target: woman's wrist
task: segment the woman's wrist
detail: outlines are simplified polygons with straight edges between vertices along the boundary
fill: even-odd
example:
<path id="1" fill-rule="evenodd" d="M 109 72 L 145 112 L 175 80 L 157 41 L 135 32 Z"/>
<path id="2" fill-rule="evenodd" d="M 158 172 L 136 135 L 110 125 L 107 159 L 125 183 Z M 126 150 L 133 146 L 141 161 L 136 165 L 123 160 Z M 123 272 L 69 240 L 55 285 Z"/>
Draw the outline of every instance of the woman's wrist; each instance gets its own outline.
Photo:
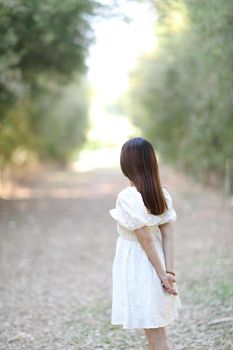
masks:
<path id="1" fill-rule="evenodd" d="M 166 279 L 167 275 L 167 273 L 168 272 L 164 271 L 160 273 L 159 276 L 161 281 L 164 281 L 162 280 Z"/>
<path id="2" fill-rule="evenodd" d="M 166 273 L 171 274 L 174 276 L 176 275 L 174 271 L 166 270 Z"/>

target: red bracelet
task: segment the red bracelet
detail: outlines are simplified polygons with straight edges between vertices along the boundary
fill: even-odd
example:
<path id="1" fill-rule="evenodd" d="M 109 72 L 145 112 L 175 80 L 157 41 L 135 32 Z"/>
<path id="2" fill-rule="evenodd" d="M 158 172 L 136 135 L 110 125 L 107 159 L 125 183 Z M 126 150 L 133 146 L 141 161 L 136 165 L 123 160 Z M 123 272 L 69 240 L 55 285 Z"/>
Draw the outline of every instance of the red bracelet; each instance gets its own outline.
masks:
<path id="1" fill-rule="evenodd" d="M 174 276 L 175 276 L 175 272 L 170 271 L 166 271 L 166 273 L 171 274 Z"/>

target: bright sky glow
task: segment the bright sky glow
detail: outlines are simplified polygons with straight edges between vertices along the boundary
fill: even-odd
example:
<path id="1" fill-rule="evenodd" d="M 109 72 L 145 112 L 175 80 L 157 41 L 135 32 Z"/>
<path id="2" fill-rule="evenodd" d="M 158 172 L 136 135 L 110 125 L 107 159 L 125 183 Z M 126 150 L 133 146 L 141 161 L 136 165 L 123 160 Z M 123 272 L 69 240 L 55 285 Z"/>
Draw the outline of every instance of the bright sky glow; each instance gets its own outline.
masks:
<path id="1" fill-rule="evenodd" d="M 147 4 L 128 3 L 128 2 L 122 5 L 122 11 L 132 19 L 131 23 L 126 23 L 118 19 L 103 20 L 102 22 L 96 23 L 94 27 L 96 38 L 96 44 L 91 48 L 88 62 L 89 70 L 89 79 L 97 93 L 103 95 L 108 101 L 114 99 L 127 90 L 128 84 L 128 74 L 134 67 L 141 54 L 151 51 L 155 47 L 156 43 L 154 31 L 155 16 Z"/>
<path id="2" fill-rule="evenodd" d="M 126 23 L 119 19 L 115 18 L 103 20 L 94 24 L 96 42 L 91 48 L 87 64 L 89 68 L 88 77 L 93 91 L 90 112 L 91 127 L 87 136 L 89 142 L 102 145 L 106 149 L 91 151 L 84 150 L 80 155 L 79 161 L 73 164 L 73 168 L 80 171 L 86 171 L 96 167 L 104 167 L 119 163 L 119 155 L 121 146 L 129 137 L 140 136 L 140 131 L 134 127 L 126 116 L 115 114 L 107 111 L 106 106 L 113 105 L 121 95 L 127 91 L 129 74 L 135 66 L 140 56 L 149 52 L 154 49 L 157 44 L 155 34 L 155 12 L 151 10 L 148 5 L 130 2 L 122 0 L 122 12 L 126 15 L 131 18 L 130 23 Z M 112 151 L 108 148 L 111 147 Z"/>

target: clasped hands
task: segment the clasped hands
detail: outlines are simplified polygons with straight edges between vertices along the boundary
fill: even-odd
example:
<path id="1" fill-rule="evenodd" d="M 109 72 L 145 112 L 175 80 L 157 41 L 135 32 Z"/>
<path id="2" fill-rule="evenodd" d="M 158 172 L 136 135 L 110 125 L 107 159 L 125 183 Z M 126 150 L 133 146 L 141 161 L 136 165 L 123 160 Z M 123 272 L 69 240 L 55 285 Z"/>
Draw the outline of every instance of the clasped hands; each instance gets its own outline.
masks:
<path id="1" fill-rule="evenodd" d="M 178 295 L 177 291 L 174 285 L 175 281 L 176 282 L 175 278 L 172 274 L 168 273 L 164 273 L 166 274 L 161 278 L 161 283 L 164 291 L 169 294 L 174 295 Z"/>

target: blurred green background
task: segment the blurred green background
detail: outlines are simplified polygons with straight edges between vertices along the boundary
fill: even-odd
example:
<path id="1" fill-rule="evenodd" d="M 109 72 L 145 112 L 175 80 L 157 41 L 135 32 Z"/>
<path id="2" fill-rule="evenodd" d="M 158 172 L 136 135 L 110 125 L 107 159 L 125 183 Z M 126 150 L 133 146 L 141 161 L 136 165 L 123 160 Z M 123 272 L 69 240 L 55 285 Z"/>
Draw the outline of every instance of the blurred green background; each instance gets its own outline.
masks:
<path id="1" fill-rule="evenodd" d="M 154 13 L 153 34 L 156 40 L 154 46 L 147 52 L 142 54 L 136 65 L 132 68 L 127 89 L 105 108 L 108 112 L 108 117 L 126 115 L 135 128 L 130 131 L 129 135 L 141 134 L 150 140 L 165 160 L 195 176 L 204 183 L 208 183 L 220 188 L 227 193 L 233 193 L 233 94 L 232 89 L 233 25 L 233 5 L 232 1 L 205 0 L 198 2 L 194 0 L 182 0 L 132 1 L 124 1 L 130 3 L 146 3 Z M 109 143 L 89 141 L 87 136 L 91 126 L 90 110 L 95 93 L 87 77 L 88 69 L 87 60 L 90 48 L 95 41 L 94 22 L 100 20 L 110 21 L 117 17 L 126 23 L 131 21 L 121 10 L 121 1 L 68 0 L 64 1 L 50 0 L 43 2 L 36 0 L 0 1 L 0 29 L 1 35 L 0 52 L 0 164 L 2 173 L 8 167 L 17 168 L 37 162 L 52 161 L 64 165 L 76 158 L 78 153 L 84 148 L 93 148 L 113 146 Z M 105 132 L 114 134 L 114 122 Z M 119 57 L 124 57 L 125 52 L 119 52 Z M 113 79 L 109 91 L 113 88 L 115 83 Z"/>
<path id="2" fill-rule="evenodd" d="M 49 350 L 145 350 L 146 343 L 142 329 L 128 332 L 110 324 L 111 302 L 111 272 L 117 232 L 108 210 L 115 206 L 116 194 L 129 182 L 120 174 L 119 155 L 122 143 L 132 136 L 143 136 L 152 142 L 157 154 L 162 182 L 171 192 L 178 219 L 175 225 L 177 280 L 183 306 L 180 319 L 171 326 L 171 339 L 177 350 L 232 350 L 233 328 L 233 259 L 232 255 L 233 199 L 233 66 L 233 1 L 215 0 L 0 0 L 0 265 L 0 350 L 44 349 Z"/>

